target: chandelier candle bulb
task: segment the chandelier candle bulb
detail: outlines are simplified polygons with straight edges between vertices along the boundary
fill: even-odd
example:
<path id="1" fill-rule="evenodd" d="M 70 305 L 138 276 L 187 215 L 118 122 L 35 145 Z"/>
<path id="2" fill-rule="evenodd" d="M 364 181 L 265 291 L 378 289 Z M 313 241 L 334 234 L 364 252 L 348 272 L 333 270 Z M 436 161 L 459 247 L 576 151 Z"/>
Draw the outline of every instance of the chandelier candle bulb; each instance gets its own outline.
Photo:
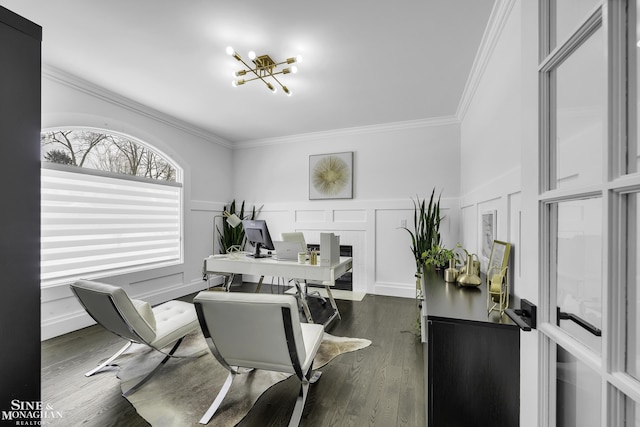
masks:
<path id="1" fill-rule="evenodd" d="M 226 53 L 231 56 L 235 58 L 236 60 L 241 61 L 241 58 L 234 49 L 230 46 L 229 45 L 226 49 Z"/>

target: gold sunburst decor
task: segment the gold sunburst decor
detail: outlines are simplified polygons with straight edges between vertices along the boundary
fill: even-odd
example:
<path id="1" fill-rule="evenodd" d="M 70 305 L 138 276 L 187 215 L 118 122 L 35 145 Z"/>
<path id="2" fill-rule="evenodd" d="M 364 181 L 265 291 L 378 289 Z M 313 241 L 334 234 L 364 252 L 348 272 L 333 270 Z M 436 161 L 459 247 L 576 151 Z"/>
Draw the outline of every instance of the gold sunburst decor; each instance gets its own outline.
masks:
<path id="1" fill-rule="evenodd" d="M 314 191 L 310 191 L 310 198 L 351 198 L 352 162 L 352 152 L 313 156 L 311 156 L 310 183 Z"/>

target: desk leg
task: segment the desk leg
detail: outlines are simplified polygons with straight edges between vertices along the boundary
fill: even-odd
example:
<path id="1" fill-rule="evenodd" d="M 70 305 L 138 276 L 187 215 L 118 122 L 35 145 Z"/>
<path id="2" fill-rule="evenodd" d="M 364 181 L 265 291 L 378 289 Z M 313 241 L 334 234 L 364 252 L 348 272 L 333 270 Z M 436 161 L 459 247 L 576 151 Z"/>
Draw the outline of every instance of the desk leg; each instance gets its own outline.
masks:
<path id="1" fill-rule="evenodd" d="M 234 279 L 235 275 L 236 274 L 232 273 L 227 276 L 225 276 L 226 280 L 225 285 L 224 283 L 224 288 L 226 292 L 229 292 L 230 290 L 231 285 Z"/>
<path id="2" fill-rule="evenodd" d="M 260 278 L 256 288 L 254 292 L 255 293 L 260 293 L 262 283 L 263 283 L 264 276 L 260 276 Z"/>
<path id="3" fill-rule="evenodd" d="M 306 292 L 303 292 L 299 282 L 298 280 L 294 280 L 295 285 L 296 287 L 297 293 L 299 296 L 303 309 L 305 315 L 309 323 L 315 323 L 313 320 L 310 310 L 308 306 Z"/>
<path id="4" fill-rule="evenodd" d="M 335 312 L 337 315 L 338 319 L 341 319 L 341 315 L 340 314 L 336 303 L 333 296 L 329 285 L 325 285 L 325 288 L 327 292 L 331 305 L 335 311 Z"/>

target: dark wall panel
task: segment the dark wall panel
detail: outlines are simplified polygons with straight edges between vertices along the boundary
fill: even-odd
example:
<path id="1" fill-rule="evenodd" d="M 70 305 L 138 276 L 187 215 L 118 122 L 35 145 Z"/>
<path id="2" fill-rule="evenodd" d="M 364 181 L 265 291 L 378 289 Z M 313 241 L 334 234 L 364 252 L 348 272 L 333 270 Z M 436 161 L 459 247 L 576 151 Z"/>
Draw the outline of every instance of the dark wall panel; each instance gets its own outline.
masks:
<path id="1" fill-rule="evenodd" d="M 41 28 L 0 6 L 0 148 L 2 152 L 0 159 L 0 182 L 2 186 L 2 206 L 0 210 L 0 329 L 0 341 L 2 345 L 2 356 L 0 366 L 0 410 L 9 411 L 13 400 L 28 401 L 40 401 L 40 149 L 39 138 L 41 122 Z"/>

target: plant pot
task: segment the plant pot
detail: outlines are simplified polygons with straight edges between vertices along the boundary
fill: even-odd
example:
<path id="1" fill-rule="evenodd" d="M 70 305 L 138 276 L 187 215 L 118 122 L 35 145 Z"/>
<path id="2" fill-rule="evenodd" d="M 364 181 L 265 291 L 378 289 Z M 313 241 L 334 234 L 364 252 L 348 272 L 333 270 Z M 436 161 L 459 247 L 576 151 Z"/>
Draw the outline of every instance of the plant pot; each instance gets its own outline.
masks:
<path id="1" fill-rule="evenodd" d="M 432 274 L 435 270 L 433 265 L 424 263 L 422 267 L 422 273 L 423 277 L 427 275 L 428 275 Z"/>

